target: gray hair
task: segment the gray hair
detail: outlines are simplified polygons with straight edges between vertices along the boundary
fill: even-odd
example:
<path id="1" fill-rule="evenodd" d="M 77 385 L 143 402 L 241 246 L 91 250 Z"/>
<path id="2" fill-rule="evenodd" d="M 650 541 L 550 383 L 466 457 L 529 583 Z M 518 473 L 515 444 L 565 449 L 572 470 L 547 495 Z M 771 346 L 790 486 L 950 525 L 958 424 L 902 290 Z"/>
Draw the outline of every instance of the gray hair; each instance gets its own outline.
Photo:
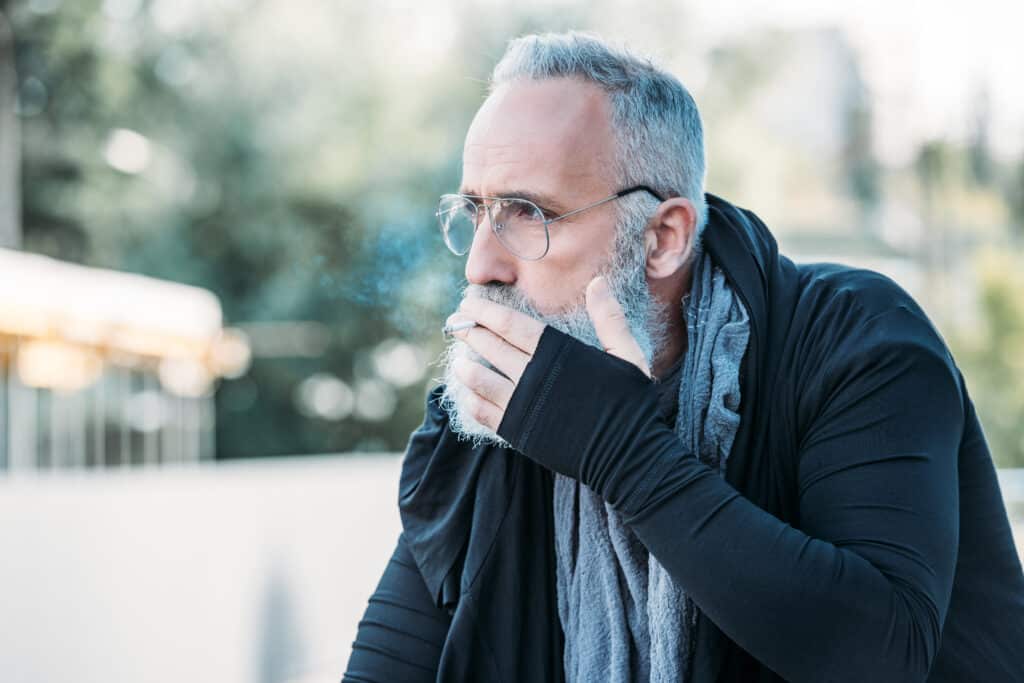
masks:
<path id="1" fill-rule="evenodd" d="M 667 196 L 681 196 L 689 199 L 697 209 L 697 226 L 699 235 L 706 221 L 707 210 L 704 196 L 705 162 L 702 123 L 695 103 L 689 92 L 675 76 L 655 66 L 651 60 L 612 46 L 595 35 L 577 32 L 557 34 L 527 35 L 512 40 L 491 75 L 490 90 L 517 79 L 541 80 L 560 77 L 577 78 L 597 85 L 607 93 L 612 107 L 612 125 L 615 132 L 619 167 L 615 170 L 624 186 L 647 185 Z M 657 205 L 657 200 L 644 193 L 637 193 L 619 200 L 620 223 L 627 223 L 632 230 L 642 231 Z"/>

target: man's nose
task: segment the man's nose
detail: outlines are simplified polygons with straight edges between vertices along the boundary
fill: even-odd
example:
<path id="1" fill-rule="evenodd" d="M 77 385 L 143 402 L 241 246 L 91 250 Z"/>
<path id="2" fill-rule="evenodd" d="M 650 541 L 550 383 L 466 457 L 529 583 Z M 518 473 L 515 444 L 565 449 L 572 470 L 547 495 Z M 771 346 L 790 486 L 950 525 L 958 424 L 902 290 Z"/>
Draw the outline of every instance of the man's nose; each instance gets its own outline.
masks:
<path id="1" fill-rule="evenodd" d="M 475 232 L 466 263 L 465 272 L 466 279 L 472 284 L 483 285 L 495 282 L 513 284 L 516 280 L 517 258 L 502 245 L 493 231 L 488 213 L 484 212 L 482 219 Z"/>

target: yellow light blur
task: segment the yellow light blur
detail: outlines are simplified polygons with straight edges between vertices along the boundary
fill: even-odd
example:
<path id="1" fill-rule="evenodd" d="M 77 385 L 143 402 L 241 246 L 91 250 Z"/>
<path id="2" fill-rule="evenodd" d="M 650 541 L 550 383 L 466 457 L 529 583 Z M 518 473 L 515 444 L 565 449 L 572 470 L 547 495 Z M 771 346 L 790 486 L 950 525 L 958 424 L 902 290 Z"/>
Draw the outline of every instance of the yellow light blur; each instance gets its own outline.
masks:
<path id="1" fill-rule="evenodd" d="M 252 353 L 248 337 L 242 330 L 235 328 L 225 328 L 211 346 L 208 366 L 216 375 L 233 379 L 240 377 L 246 373 L 250 365 Z"/>
<path id="2" fill-rule="evenodd" d="M 248 338 L 241 330 L 223 330 L 219 300 L 213 293 L 200 288 L 138 275 L 72 264 L 36 254 L 0 249 L 0 336 L 20 341 L 27 350 L 23 368 L 18 371 L 33 386 L 57 388 L 87 385 L 105 363 L 132 368 L 149 368 L 166 361 L 161 381 L 179 395 L 205 395 L 215 376 L 239 377 L 247 371 L 252 357 Z"/>
<path id="3" fill-rule="evenodd" d="M 103 368 L 102 359 L 95 352 L 60 341 L 52 340 L 36 340 L 22 343 L 17 351 L 17 371 L 21 382 L 27 386 L 70 392 L 79 390 L 88 386 L 97 379 Z"/>
<path id="4" fill-rule="evenodd" d="M 43 312 L 16 305 L 12 302 L 0 300 L 0 332 L 12 336 L 36 337 L 45 335 L 50 331 L 51 323 L 48 315 Z"/>
<path id="5" fill-rule="evenodd" d="M 189 358 L 165 358 L 159 363 L 158 374 L 161 385 L 172 394 L 188 398 L 199 398 L 210 394 L 215 376 L 201 363 Z"/>
<path id="6" fill-rule="evenodd" d="M 110 348 L 140 356 L 160 358 L 187 356 L 197 358 L 201 358 L 207 348 L 206 340 L 189 339 L 138 328 L 120 327 L 110 333 L 106 343 Z"/>

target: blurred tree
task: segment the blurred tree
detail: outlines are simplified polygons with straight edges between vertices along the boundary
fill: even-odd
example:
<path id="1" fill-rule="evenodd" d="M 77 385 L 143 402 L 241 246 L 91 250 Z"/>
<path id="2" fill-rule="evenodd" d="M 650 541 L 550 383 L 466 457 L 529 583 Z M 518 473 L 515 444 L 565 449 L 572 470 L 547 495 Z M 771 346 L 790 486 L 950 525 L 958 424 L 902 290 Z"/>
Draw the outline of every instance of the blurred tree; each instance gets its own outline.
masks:
<path id="1" fill-rule="evenodd" d="M 25 138 L 23 198 L 26 248 L 65 259 L 138 272 L 204 287 L 218 294 L 229 322 L 316 320 L 330 330 L 321 357 L 257 357 L 248 377 L 239 381 L 248 393 L 242 402 L 229 381 L 218 394 L 217 453 L 222 457 L 353 450 L 362 447 L 393 450 L 402 448 L 409 431 L 422 417 L 423 380 L 412 386 L 371 385 L 384 392 L 385 414 L 335 421 L 305 414 L 295 399 L 300 382 L 316 372 L 329 371 L 356 389 L 355 362 L 387 338 L 420 338 L 430 319 L 440 319 L 450 301 L 441 297 L 397 320 L 389 294 L 416 277 L 440 251 L 425 193 L 401 189 L 410 180 L 392 172 L 391 212 L 375 213 L 366 202 L 364 188 L 375 184 L 374 171 L 345 180 L 347 161 L 314 183 L 303 183 L 312 144 L 325 147 L 321 134 L 334 132 L 322 123 L 315 142 L 289 127 L 300 124 L 294 109 L 319 117 L 324 101 L 309 97 L 281 72 L 263 84 L 248 76 L 242 28 L 225 31 L 215 20 L 169 35 L 166 5 L 83 2 L 20 5 L 16 13 L 19 81 L 40 91 L 33 106 L 22 110 Z M 337 145 L 358 149 L 363 131 L 373 125 L 373 113 L 358 108 L 374 105 L 356 97 L 338 106 L 344 137 Z M 261 10 L 261 3 L 239 7 L 231 18 L 241 27 Z M 429 191 L 455 183 L 451 177 L 409 184 Z"/>
<path id="2" fill-rule="evenodd" d="M 312 0 L 198 3 L 173 0 L 0 0 L 14 29 L 22 145 L 22 207 L 24 248 L 93 265 L 130 270 L 209 288 L 220 297 L 228 321 L 250 330 L 259 353 L 247 377 L 223 383 L 217 395 L 217 456 L 230 457 L 368 449 L 400 450 L 422 417 L 424 387 L 440 370 L 435 364 L 411 384 L 386 371 L 414 347 L 414 366 L 440 353 L 439 324 L 459 296 L 462 262 L 443 249 L 432 212 L 436 196 L 457 186 L 463 134 L 485 91 L 487 74 L 509 37 L 528 31 L 589 27 L 614 33 L 622 13 L 612 2 L 522 9 L 465 0 L 441 4 L 414 15 L 401 3 L 335 3 Z M 943 272 L 947 209 L 972 214 L 976 205 L 957 198 L 967 176 L 961 151 L 938 139 L 924 147 L 911 169 L 880 169 L 873 156 L 871 94 L 858 83 L 847 108 L 828 112 L 782 86 L 806 87 L 798 78 L 800 33 L 768 31 L 733 37 L 691 60 L 708 66 L 707 83 L 696 93 L 708 128 L 709 188 L 754 206 L 781 234 L 799 211 L 833 243 L 856 217 L 838 212 L 840 193 L 869 207 L 883 195 L 912 206 L 917 188 L 926 232 L 940 252 L 925 259 L 934 272 Z M 985 155 L 987 129 L 976 130 L 974 174 L 995 173 L 1010 197 L 1018 226 L 1024 226 L 1024 163 L 1011 175 Z M 798 122 L 839 114 L 839 158 L 822 159 L 814 147 L 799 145 L 806 133 Z M 981 371 L 982 353 L 969 379 L 990 430 L 1002 404 L 981 402 L 999 376 Z M 1018 309 L 993 302 L 1015 297 L 1013 288 L 995 288 L 984 315 L 1013 321 Z M 806 42 L 845 74 L 845 49 L 829 50 L 835 31 Z M 676 20 L 644 34 L 685 52 Z M 1022 430 L 1006 425 L 999 449 Z M 377 410 L 352 412 L 352 399 Z"/>
<path id="3" fill-rule="evenodd" d="M 14 41 L 13 34 L 5 13 L 4 4 L 0 4 L 0 247 L 17 247 L 20 243 L 20 134 L 16 112 L 18 84 L 17 76 L 14 66 Z"/>
<path id="4" fill-rule="evenodd" d="M 957 331 L 952 341 L 956 358 L 965 375 L 997 465 L 1003 467 L 1024 467 L 1024 432 L 1020 429 L 1024 422 L 1024 250 L 988 248 L 981 250 L 976 258 L 976 269 L 980 276 L 981 328 Z"/>
<path id="5" fill-rule="evenodd" d="M 914 168 L 920 188 L 920 209 L 926 237 L 921 243 L 921 251 L 917 256 L 926 284 L 925 291 L 928 306 L 937 319 L 939 325 L 944 327 L 951 319 L 951 295 L 948 280 L 951 270 L 948 254 L 948 224 L 944 213 L 945 199 L 944 187 L 949 179 L 953 153 L 948 143 L 943 140 L 930 140 L 921 145 L 915 160 Z"/>
<path id="6" fill-rule="evenodd" d="M 1019 239 L 1024 239 L 1024 155 L 1009 172 L 1005 192 L 1010 210 L 1011 222 L 1011 228 L 1015 237 Z"/>
<path id="7" fill-rule="evenodd" d="M 987 86 L 983 84 L 975 88 L 975 104 L 970 129 L 970 136 L 968 144 L 968 152 L 970 180 L 980 186 L 988 186 L 993 182 L 995 175 L 995 165 L 991 156 L 990 143 L 991 113 L 991 99 Z"/>
<path id="8" fill-rule="evenodd" d="M 843 111 L 843 146 L 841 155 L 844 174 L 848 190 L 860 206 L 862 226 L 866 229 L 878 228 L 874 223 L 876 211 L 881 199 L 880 176 L 880 168 L 873 151 L 873 138 L 871 101 L 861 85 L 856 94 L 846 105 Z"/>
<path id="9" fill-rule="evenodd" d="M 915 170 L 920 181 L 926 204 L 934 202 L 934 196 L 942 182 L 950 164 L 951 151 L 948 143 L 942 140 L 930 140 L 920 147 L 915 163 Z"/>
<path id="10" fill-rule="evenodd" d="M 247 377 L 223 383 L 216 396 L 218 457 L 368 450 L 402 450 L 410 432 L 422 419 L 424 388 L 440 370 L 434 363 L 411 382 L 391 367 L 396 347 L 405 366 L 432 363 L 442 350 L 439 325 L 458 300 L 462 262 L 445 251 L 432 214 L 437 195 L 458 186 L 462 135 L 484 91 L 486 73 L 510 32 L 573 22 L 573 11 L 550 23 L 544 12 L 527 19 L 497 9 L 448 8 L 481 15 L 462 24 L 445 19 L 442 9 L 429 27 L 402 22 L 402 7 L 298 1 L 288 6 L 257 1 L 184 5 L 171 0 L 136 2 L 19 2 L 10 15 L 16 26 L 18 77 L 34 99 L 20 114 L 24 132 L 23 185 L 25 248 L 61 258 L 141 273 L 208 288 L 219 296 L 228 322 L 260 333 L 254 348 L 293 347 L 299 351 L 257 355 Z M 298 341 L 273 338 L 314 329 L 315 354 Z M 434 43 L 447 45 L 434 62 L 421 59 Z M 317 327 L 266 324 L 314 321 Z"/>

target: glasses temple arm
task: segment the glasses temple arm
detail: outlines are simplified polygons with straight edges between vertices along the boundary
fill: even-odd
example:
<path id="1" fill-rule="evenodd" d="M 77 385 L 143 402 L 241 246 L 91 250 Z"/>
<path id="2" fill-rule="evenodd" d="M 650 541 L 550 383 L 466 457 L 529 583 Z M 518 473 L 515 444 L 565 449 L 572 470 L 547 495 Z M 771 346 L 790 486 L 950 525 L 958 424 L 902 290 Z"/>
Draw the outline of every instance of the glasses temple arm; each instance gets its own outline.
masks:
<path id="1" fill-rule="evenodd" d="M 639 185 L 619 191 L 612 195 L 603 199 L 548 220 L 544 222 L 550 224 L 561 220 L 581 212 L 638 191 L 643 191 L 647 192 L 663 203 L 665 200 L 662 195 L 646 185 Z"/>
<path id="2" fill-rule="evenodd" d="M 638 191 L 643 191 L 648 193 L 653 196 L 661 202 L 667 201 L 659 192 L 646 185 L 638 185 L 620 191 L 616 193 L 616 199 Z"/>

